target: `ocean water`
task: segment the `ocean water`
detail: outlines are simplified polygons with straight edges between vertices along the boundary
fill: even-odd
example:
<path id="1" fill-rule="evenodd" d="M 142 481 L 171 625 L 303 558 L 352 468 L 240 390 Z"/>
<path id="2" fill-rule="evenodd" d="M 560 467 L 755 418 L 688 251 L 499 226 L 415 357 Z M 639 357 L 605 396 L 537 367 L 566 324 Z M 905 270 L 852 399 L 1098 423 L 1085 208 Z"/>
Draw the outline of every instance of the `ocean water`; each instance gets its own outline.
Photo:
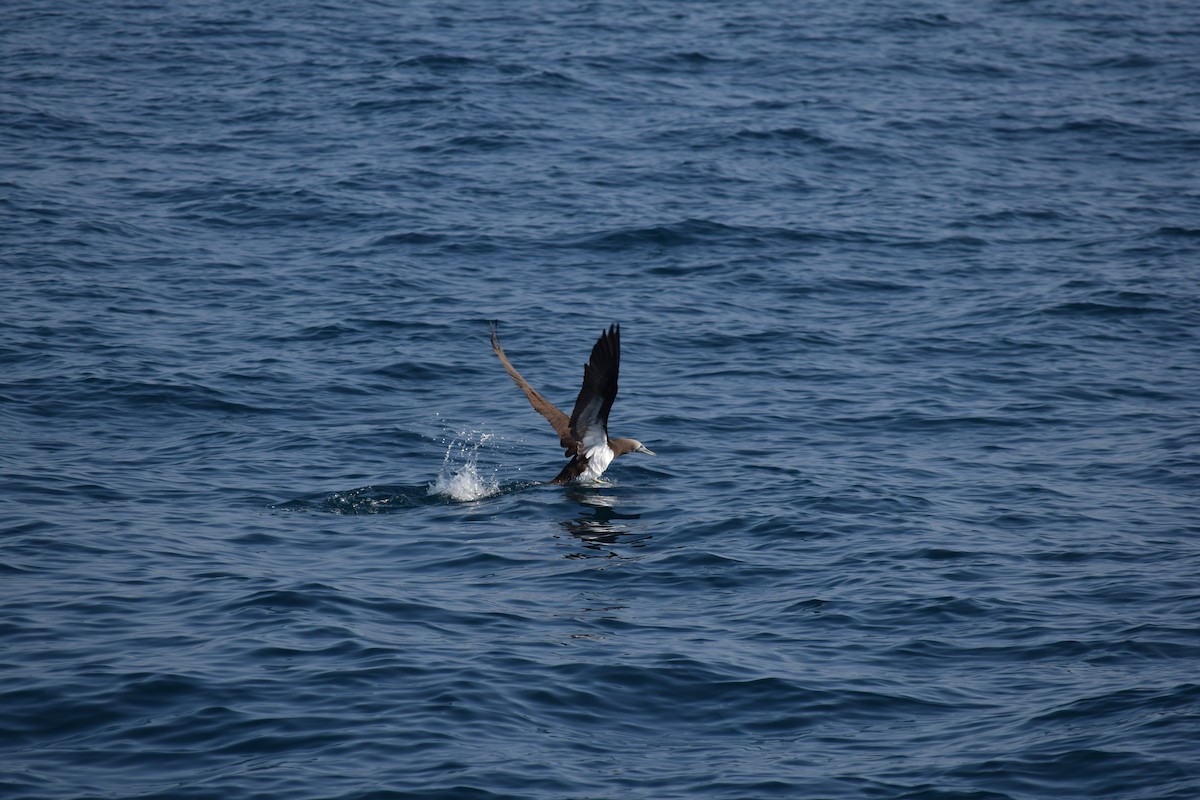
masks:
<path id="1" fill-rule="evenodd" d="M 581 0 L 280 3 L 13 0 L 0 9 L 0 788 L 3 798 L 651 799 L 810 798 L 1194 800 L 1200 791 L 1200 15 L 1191 0 L 924 0 L 838 3 Z M 510 382 L 487 344 L 493 320 L 515 365 L 551 400 L 570 410 L 588 351 L 602 329 L 621 322 L 625 353 L 611 433 L 639 438 L 659 454 L 618 459 L 600 486 L 547 486 L 563 462 L 553 433 Z"/>

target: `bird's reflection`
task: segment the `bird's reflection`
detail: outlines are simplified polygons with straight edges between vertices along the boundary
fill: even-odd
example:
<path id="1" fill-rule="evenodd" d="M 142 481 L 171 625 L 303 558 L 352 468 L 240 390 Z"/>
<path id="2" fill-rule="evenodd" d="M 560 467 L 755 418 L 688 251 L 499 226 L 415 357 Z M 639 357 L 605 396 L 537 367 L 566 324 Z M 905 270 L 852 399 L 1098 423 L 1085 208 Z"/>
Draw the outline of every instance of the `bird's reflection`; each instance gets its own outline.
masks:
<path id="1" fill-rule="evenodd" d="M 610 548 L 617 546 L 640 547 L 645 545 L 652 536 L 632 521 L 640 519 L 641 514 L 620 512 L 616 508 L 620 501 L 620 497 L 595 491 L 569 491 L 567 497 L 581 506 L 580 513 L 574 517 L 560 522 L 564 529 L 583 544 L 587 551 L 569 554 L 567 558 L 621 557 Z"/>

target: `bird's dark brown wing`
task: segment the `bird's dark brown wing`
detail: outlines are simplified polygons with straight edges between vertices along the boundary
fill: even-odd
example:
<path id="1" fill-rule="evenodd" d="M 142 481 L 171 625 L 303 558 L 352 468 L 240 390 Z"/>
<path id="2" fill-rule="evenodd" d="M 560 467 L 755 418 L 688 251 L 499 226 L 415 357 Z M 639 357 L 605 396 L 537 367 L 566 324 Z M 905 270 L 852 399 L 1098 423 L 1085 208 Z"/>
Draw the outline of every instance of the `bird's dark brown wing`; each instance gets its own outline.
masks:
<path id="1" fill-rule="evenodd" d="M 608 417 L 617 393 L 620 361 L 620 342 L 619 325 L 613 324 L 598 339 L 584 368 L 583 382 L 570 419 L 570 430 L 574 441 L 582 445 L 580 452 L 584 453 L 592 447 L 607 442 Z"/>
<path id="2" fill-rule="evenodd" d="M 547 400 L 526 381 L 510 362 L 499 342 L 494 326 L 491 333 L 491 344 L 501 363 L 515 384 L 520 388 L 536 411 L 548 420 L 559 436 L 561 446 L 569 450 L 574 450 L 575 444 L 571 431 L 571 422 L 563 412 Z"/>

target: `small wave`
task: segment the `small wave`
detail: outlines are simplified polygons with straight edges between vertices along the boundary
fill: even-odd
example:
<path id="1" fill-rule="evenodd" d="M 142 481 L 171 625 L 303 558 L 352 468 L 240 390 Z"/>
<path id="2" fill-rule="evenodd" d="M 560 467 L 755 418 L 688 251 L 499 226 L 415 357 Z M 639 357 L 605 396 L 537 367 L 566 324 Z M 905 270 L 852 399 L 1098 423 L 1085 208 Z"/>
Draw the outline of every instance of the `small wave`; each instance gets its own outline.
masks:
<path id="1" fill-rule="evenodd" d="M 420 487 L 406 486 L 367 486 L 349 490 L 298 498 L 269 506 L 272 510 L 306 512 L 320 512 L 351 515 L 384 513 L 424 505 L 426 501 Z"/>
<path id="2" fill-rule="evenodd" d="M 703 219 L 687 219 L 677 222 L 657 225 L 624 227 L 587 233 L 568 238 L 559 244 L 566 247 L 608 251 L 616 251 L 647 247 L 660 248 L 686 247 L 699 245 L 745 247 L 777 242 L 790 244 L 843 238 L 841 234 L 812 230 L 768 226 L 730 225 Z M 860 239 L 860 235 L 856 233 L 853 238 Z"/>
<path id="3" fill-rule="evenodd" d="M 351 515 L 384 513 L 440 504 L 446 502 L 469 502 L 500 494 L 503 490 L 492 469 L 482 468 L 479 463 L 480 454 L 494 448 L 495 434 L 474 430 L 458 432 L 449 442 L 439 473 L 433 483 L 413 485 L 372 485 L 341 491 L 301 497 L 268 506 L 275 511 L 320 512 Z"/>

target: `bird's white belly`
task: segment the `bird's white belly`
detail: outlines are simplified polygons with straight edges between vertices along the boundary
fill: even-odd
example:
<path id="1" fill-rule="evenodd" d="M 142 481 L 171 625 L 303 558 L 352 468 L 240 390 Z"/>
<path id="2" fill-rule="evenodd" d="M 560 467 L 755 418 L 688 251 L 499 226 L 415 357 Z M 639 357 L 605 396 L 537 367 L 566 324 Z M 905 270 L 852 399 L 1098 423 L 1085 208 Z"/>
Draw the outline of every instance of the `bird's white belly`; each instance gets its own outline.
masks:
<path id="1" fill-rule="evenodd" d="M 587 466 L 579 478 L 588 481 L 595 481 L 599 479 L 614 458 L 614 453 L 606 441 L 588 448 L 585 452 L 587 459 Z"/>

